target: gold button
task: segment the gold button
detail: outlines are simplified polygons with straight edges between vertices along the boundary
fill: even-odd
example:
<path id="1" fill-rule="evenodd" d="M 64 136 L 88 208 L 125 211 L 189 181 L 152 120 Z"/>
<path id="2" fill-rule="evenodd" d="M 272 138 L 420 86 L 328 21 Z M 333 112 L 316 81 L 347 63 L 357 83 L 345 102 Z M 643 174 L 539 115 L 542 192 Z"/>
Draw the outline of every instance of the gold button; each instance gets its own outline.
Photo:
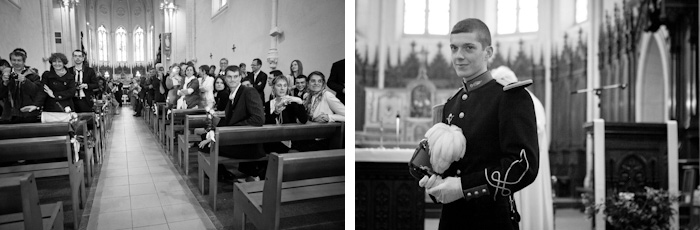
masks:
<path id="1" fill-rule="evenodd" d="M 484 189 L 482 191 L 483 193 L 487 193 L 485 192 L 488 190 Z"/>
<path id="2" fill-rule="evenodd" d="M 471 196 L 471 193 L 467 193 L 467 196 Z"/>
<path id="3" fill-rule="evenodd" d="M 474 192 L 475 195 L 479 195 L 479 192 L 477 191 Z"/>
<path id="4" fill-rule="evenodd" d="M 464 114 L 465 113 L 461 112 L 460 111 L 459 118 L 464 118 Z"/>
<path id="5" fill-rule="evenodd" d="M 461 171 L 459 170 L 457 170 L 457 174 L 461 174 Z"/>
<path id="6" fill-rule="evenodd" d="M 466 100 L 468 97 L 468 95 L 467 94 L 463 94 L 462 96 L 462 100 Z"/>

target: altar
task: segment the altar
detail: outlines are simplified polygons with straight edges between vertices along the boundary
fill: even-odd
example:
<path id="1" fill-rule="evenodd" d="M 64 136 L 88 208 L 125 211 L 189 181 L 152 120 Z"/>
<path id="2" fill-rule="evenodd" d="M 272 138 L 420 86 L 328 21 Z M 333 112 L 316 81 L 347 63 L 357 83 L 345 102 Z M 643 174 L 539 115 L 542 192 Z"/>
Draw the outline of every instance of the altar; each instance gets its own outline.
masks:
<path id="1" fill-rule="evenodd" d="M 413 155 L 414 149 L 398 148 L 367 148 L 355 150 L 355 167 L 356 171 L 355 196 L 355 211 L 356 215 L 355 222 L 356 229 L 424 229 L 425 213 L 425 191 L 409 173 L 408 168 L 408 162 Z"/>

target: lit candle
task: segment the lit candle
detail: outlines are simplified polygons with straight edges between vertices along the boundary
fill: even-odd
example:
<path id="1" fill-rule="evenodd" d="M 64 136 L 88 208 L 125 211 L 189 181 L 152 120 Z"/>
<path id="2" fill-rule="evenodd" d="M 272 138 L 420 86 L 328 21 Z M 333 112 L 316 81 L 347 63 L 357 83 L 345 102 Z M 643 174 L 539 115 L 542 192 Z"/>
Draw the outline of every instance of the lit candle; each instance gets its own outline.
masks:
<path id="1" fill-rule="evenodd" d="M 399 142 L 400 125 L 400 117 L 399 113 L 397 113 L 396 118 L 396 135 L 397 147 Z"/>

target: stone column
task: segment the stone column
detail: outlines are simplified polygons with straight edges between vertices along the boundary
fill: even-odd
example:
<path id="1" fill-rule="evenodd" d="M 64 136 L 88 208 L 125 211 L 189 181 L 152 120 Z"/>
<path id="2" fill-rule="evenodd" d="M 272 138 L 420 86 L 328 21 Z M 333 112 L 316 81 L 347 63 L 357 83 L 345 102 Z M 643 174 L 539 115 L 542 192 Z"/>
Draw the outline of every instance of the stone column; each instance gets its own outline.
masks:
<path id="1" fill-rule="evenodd" d="M 268 52 L 267 61 L 271 71 L 276 70 L 279 57 L 279 53 L 277 47 L 278 42 L 278 38 L 283 32 L 277 27 L 278 9 L 277 11 L 278 5 L 278 0 L 271 0 L 272 4 L 272 10 L 271 27 L 270 34 L 271 38 L 270 43 L 270 48 Z"/>

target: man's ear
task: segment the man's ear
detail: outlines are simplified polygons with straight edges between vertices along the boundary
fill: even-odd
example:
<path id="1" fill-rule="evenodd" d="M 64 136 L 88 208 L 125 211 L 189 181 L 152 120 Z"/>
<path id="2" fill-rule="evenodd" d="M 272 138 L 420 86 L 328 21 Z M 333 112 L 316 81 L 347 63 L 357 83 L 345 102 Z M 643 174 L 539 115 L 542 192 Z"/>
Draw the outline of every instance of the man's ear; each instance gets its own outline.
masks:
<path id="1" fill-rule="evenodd" d="M 489 46 L 485 48 L 486 54 L 486 61 L 488 61 L 493 55 L 494 50 L 492 46 Z"/>

